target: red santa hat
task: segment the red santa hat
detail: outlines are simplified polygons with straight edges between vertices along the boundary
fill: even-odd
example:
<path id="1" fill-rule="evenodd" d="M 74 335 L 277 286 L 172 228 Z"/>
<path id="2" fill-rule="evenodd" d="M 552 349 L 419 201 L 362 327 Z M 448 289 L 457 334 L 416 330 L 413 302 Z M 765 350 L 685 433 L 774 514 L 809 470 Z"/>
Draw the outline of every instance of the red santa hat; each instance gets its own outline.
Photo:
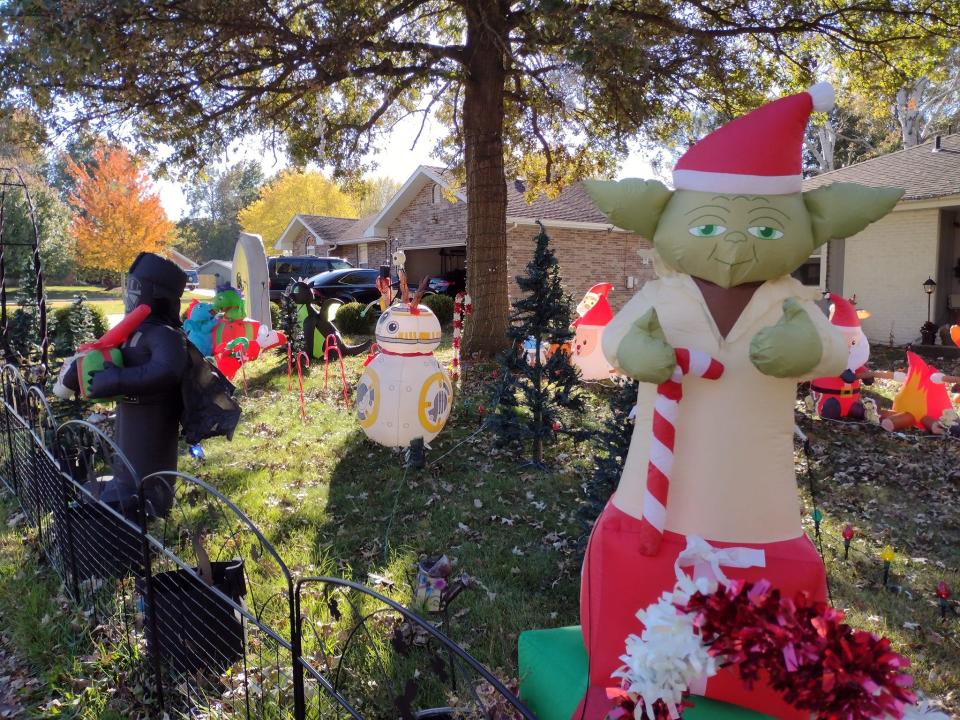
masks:
<path id="1" fill-rule="evenodd" d="M 831 306 L 830 321 L 835 326 L 852 329 L 862 327 L 859 319 L 855 305 L 848 300 L 834 293 L 830 293 Z"/>
<path id="2" fill-rule="evenodd" d="M 830 83 L 817 83 L 804 92 L 778 99 L 724 125 L 696 143 L 678 161 L 673 171 L 675 189 L 732 194 L 752 194 L 775 195 L 801 192 L 802 176 L 801 166 L 803 138 L 811 111 L 829 111 L 834 105 L 834 92 Z"/>
<path id="3" fill-rule="evenodd" d="M 609 283 L 597 283 L 585 295 L 582 301 L 577 307 L 577 312 L 581 315 L 572 322 L 572 327 L 577 327 L 581 324 L 587 326 L 604 326 L 609 323 L 613 316 L 612 309 L 607 299 L 608 293 L 613 289 L 613 285 Z"/>

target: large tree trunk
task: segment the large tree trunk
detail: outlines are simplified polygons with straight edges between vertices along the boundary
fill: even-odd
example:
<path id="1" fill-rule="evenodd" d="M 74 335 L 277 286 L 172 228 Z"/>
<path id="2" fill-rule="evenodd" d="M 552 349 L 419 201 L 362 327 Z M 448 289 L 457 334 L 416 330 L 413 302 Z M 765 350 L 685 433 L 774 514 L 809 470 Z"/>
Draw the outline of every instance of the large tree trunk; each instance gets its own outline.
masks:
<path id="1" fill-rule="evenodd" d="M 505 332 L 508 319 L 506 251 L 506 182 L 503 157 L 504 91 L 506 74 L 504 53 L 507 47 L 505 11 L 496 0 L 475 0 L 465 4 L 467 23 L 467 60 L 462 117 L 465 147 L 466 187 L 468 202 L 467 233 L 467 281 L 475 312 L 464 330 L 463 350 L 466 355 L 477 353 L 488 356 L 503 348 L 506 341 Z"/>

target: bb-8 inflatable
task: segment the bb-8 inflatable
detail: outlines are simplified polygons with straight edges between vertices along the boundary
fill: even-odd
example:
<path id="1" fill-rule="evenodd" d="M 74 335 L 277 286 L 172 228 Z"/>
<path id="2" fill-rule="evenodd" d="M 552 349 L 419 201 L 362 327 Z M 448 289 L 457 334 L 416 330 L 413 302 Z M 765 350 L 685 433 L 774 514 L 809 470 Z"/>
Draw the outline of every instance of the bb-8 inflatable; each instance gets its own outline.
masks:
<path id="1" fill-rule="evenodd" d="M 389 447 L 407 447 L 413 439 L 421 437 L 427 444 L 440 432 L 449 417 L 453 393 L 450 379 L 433 354 L 441 339 L 440 322 L 428 307 L 412 303 L 398 303 L 387 308 L 378 320 L 375 331 L 379 353 L 369 361 L 356 389 L 356 410 L 361 427 L 371 440 Z"/>

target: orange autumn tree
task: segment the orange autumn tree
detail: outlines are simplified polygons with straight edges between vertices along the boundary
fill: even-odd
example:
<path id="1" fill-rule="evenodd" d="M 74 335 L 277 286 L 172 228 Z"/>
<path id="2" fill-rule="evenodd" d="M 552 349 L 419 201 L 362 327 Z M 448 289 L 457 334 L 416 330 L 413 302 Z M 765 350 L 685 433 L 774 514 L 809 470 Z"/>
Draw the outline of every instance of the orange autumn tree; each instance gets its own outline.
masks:
<path id="1" fill-rule="evenodd" d="M 71 231 L 76 240 L 79 261 L 82 266 L 124 273 L 140 251 L 159 252 L 175 239 L 175 226 L 167 217 L 146 173 L 124 147 L 101 145 L 94 150 L 91 163 L 84 167 L 70 160 L 66 169 L 75 182 L 75 189 L 69 200 L 77 211 L 71 223 Z"/>

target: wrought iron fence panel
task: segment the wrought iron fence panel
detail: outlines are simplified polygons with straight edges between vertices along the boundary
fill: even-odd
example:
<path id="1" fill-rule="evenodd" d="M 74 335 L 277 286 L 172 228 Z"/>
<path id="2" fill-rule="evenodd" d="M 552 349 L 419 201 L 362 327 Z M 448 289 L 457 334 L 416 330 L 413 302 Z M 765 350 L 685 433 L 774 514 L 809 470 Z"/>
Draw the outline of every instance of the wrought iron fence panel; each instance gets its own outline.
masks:
<path id="1" fill-rule="evenodd" d="M 296 585 L 295 598 L 303 654 L 295 669 L 304 676 L 307 719 L 359 717 L 374 718 L 484 718 L 499 720 L 534 717 L 511 690 L 464 650 L 428 621 L 394 600 L 358 583 L 338 578 L 318 577 L 301 579 Z"/>
<path id="2" fill-rule="evenodd" d="M 17 365 L 10 363 L 5 363 L 0 370 L 0 381 L 3 391 L 3 398 L 19 415 L 25 415 L 25 409 L 29 387 Z"/>
<path id="3" fill-rule="evenodd" d="M 152 483 L 161 483 L 174 499 L 169 514 L 154 521 L 146 537 L 153 554 L 152 573 L 145 578 L 140 588 L 147 632 L 147 640 L 168 712 L 196 712 L 222 717 L 275 718 L 302 718 L 298 689 L 294 686 L 292 626 L 293 579 L 285 563 L 254 523 L 237 506 L 204 481 L 180 472 L 163 472 L 144 477 L 144 496 L 150 496 Z"/>
<path id="4" fill-rule="evenodd" d="M 288 567 L 258 527 L 232 502 L 205 481 L 180 472 L 158 472 L 141 479 L 116 445 L 98 426 L 74 419 L 56 427 L 54 415 L 39 387 L 29 388 L 12 365 L 1 368 L 0 479 L 17 499 L 45 555 L 89 623 L 88 631 L 101 643 L 125 650 L 127 682 L 140 688 L 133 699 L 147 711 L 172 717 L 318 720 L 322 718 L 532 718 L 513 692 L 433 625 L 393 600 L 361 585 L 337 578 L 305 578 L 296 583 Z"/>

